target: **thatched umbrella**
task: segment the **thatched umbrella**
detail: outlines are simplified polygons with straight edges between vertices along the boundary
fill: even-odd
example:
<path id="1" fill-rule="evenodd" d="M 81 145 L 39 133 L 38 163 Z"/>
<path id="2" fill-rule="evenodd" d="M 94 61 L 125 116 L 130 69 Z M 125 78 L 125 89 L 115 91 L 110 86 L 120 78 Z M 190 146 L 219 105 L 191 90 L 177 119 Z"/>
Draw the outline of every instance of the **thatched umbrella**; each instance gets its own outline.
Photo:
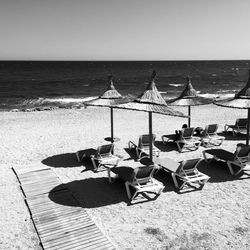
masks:
<path id="1" fill-rule="evenodd" d="M 191 81 L 189 77 L 187 77 L 187 83 L 185 88 L 179 97 L 176 98 L 168 101 L 167 103 L 172 106 L 188 106 L 188 127 L 192 126 L 191 125 L 191 106 L 195 106 L 209 104 L 213 102 L 213 99 L 209 98 L 206 98 L 198 95 L 197 91 L 194 89 L 191 83 Z"/>
<path id="2" fill-rule="evenodd" d="M 130 102 L 122 104 L 116 106 L 116 108 L 140 111 L 148 112 L 149 116 L 149 132 L 150 140 L 152 143 L 152 113 L 156 113 L 166 115 L 182 117 L 186 117 L 182 112 L 176 111 L 169 107 L 161 95 L 158 91 L 155 85 L 154 78 L 155 80 L 156 74 L 154 70 L 150 81 L 145 91 L 134 100 Z M 151 142 L 150 145 L 150 154 L 149 156 L 152 161 L 152 144 Z"/>
<path id="3" fill-rule="evenodd" d="M 216 101 L 213 103 L 219 106 L 227 107 L 231 108 L 246 109 L 248 110 L 248 117 L 247 128 L 246 141 L 246 145 L 249 145 L 249 133 L 250 115 L 250 69 L 249 72 L 249 77 L 247 82 L 244 88 L 239 91 L 235 96 L 236 97 L 232 98 Z"/>
<path id="4" fill-rule="evenodd" d="M 121 103 L 128 102 L 129 100 L 121 95 L 115 88 L 113 83 L 112 76 L 109 76 L 108 81 L 108 87 L 106 91 L 101 95 L 97 98 L 91 100 L 84 103 L 85 106 L 91 106 L 108 107 L 110 108 L 110 112 L 111 130 L 111 135 L 110 140 L 113 144 L 114 140 L 114 132 L 113 113 L 113 105 L 116 105 Z"/>

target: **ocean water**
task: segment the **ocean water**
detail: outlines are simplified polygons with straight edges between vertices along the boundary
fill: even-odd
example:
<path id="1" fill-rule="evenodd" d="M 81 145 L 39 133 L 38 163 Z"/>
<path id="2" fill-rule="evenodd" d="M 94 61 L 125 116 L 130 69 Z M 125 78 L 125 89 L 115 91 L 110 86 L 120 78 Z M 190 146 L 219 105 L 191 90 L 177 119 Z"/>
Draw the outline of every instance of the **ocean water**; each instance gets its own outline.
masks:
<path id="1" fill-rule="evenodd" d="M 158 89 L 166 99 L 177 97 L 183 89 L 186 83 L 186 77 L 189 76 L 194 88 L 201 94 L 205 96 L 231 96 L 241 89 L 245 84 L 248 79 L 250 64 L 250 60 L 247 61 L 94 61 L 96 62 L 85 61 L 0 61 L 0 110 L 23 109 L 32 108 L 42 106 L 55 106 L 72 105 L 83 101 L 83 100 L 100 95 L 106 90 L 108 82 L 107 80 L 109 75 L 113 75 L 113 81 L 116 88 L 122 95 L 126 95 L 130 94 L 137 95 L 143 92 L 149 80 L 153 70 L 158 74 L 155 81 Z"/>

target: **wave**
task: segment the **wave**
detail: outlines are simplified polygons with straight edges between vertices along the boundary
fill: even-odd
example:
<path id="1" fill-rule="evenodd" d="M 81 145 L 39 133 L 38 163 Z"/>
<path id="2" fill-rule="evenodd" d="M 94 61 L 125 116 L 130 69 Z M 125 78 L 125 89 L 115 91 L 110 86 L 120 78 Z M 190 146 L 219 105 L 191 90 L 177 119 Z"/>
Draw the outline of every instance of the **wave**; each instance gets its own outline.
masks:
<path id="1" fill-rule="evenodd" d="M 185 85 L 183 84 L 168 84 L 169 86 L 176 87 L 181 87 Z"/>

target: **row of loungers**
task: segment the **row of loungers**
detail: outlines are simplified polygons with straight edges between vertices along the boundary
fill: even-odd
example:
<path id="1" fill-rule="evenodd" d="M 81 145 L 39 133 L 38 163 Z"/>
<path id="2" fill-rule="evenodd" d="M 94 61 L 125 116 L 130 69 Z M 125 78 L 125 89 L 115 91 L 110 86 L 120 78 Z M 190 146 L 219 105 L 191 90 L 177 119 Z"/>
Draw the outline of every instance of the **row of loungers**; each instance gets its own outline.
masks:
<path id="1" fill-rule="evenodd" d="M 218 126 L 218 124 L 211 124 L 206 126 L 204 131 L 198 136 L 194 136 L 195 128 L 196 127 L 184 128 L 178 133 L 180 134 L 163 135 L 162 138 L 163 143 L 165 144 L 170 141 L 176 142 L 178 149 L 179 152 L 183 152 L 185 150 L 194 150 L 198 149 L 201 145 L 205 147 L 218 146 L 220 146 L 223 142 L 225 138 L 224 136 L 221 136 L 217 134 Z"/>
<path id="2" fill-rule="evenodd" d="M 153 178 L 153 174 L 161 168 L 171 174 L 175 187 L 179 191 L 192 184 L 197 188 L 202 189 L 203 187 L 210 177 L 198 171 L 198 165 L 202 162 L 200 158 L 187 160 L 179 162 L 173 160 L 169 158 L 153 157 L 153 161 L 149 160 L 146 154 L 141 158 L 141 162 L 137 162 L 137 166 L 135 167 L 128 166 L 128 162 L 121 161 L 121 158 L 113 154 L 114 146 L 113 144 L 109 144 L 98 147 L 96 154 L 90 156 L 95 170 L 95 171 L 99 171 L 103 169 L 107 170 L 110 184 L 112 181 L 111 173 L 114 173 L 118 177 L 124 180 L 128 198 L 132 200 L 140 193 L 154 193 L 156 198 L 162 191 L 165 187 L 159 182 Z M 203 151 L 203 154 L 205 161 L 210 162 L 212 159 L 225 161 L 232 175 L 237 175 L 243 171 L 250 170 L 249 166 L 250 162 L 250 147 L 243 144 L 238 144 L 235 152 L 230 152 L 219 148 L 213 149 L 207 149 Z M 131 195 L 131 186 L 136 191 Z M 80 162 L 82 160 L 77 152 L 77 157 Z M 133 145 L 130 147 L 136 147 L 136 145 L 130 142 L 128 143 Z M 208 155 L 212 156 L 211 160 Z"/>

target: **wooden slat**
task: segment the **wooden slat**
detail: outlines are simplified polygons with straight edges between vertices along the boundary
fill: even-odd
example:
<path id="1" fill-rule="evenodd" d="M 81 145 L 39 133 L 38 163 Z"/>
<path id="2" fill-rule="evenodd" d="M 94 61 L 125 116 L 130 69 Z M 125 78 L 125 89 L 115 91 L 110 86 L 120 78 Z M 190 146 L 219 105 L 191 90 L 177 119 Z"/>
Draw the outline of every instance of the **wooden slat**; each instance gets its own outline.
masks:
<path id="1" fill-rule="evenodd" d="M 43 247 L 47 250 L 54 250 L 58 249 L 62 250 L 85 249 L 115 249 L 111 242 L 108 239 L 95 224 L 88 214 L 85 209 L 81 208 L 79 203 L 71 194 L 66 185 L 62 184 L 57 175 L 49 168 L 40 168 L 36 168 L 24 169 L 14 170 L 21 185 L 23 192 L 26 197 L 26 203 L 31 213 L 34 224 L 36 228 Z"/>

